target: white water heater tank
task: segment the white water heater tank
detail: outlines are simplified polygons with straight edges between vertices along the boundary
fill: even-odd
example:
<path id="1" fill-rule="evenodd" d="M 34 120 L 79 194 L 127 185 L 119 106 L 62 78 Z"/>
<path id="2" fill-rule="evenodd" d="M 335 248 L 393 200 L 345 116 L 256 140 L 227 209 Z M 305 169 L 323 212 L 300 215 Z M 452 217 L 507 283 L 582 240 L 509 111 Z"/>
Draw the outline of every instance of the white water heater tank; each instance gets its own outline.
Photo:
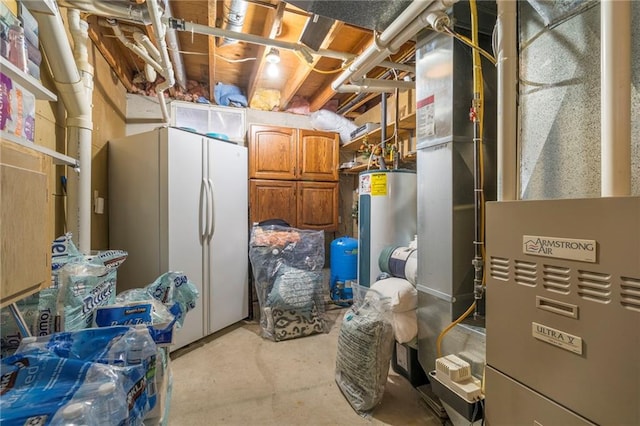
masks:
<path id="1" fill-rule="evenodd" d="M 378 259 L 383 249 L 389 245 L 405 246 L 412 240 L 417 232 L 417 189 L 416 172 L 412 170 L 369 170 L 359 174 L 359 202 L 358 209 L 359 213 L 358 260 L 358 284 L 367 287 L 374 283 L 381 272 L 378 265 Z"/>

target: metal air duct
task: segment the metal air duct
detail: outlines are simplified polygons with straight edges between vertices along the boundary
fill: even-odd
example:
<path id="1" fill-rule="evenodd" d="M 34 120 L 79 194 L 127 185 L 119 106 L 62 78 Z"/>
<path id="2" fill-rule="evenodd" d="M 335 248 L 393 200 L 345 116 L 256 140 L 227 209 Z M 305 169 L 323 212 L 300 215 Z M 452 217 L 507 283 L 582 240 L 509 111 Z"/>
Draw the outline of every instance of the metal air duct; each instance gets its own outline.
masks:
<path id="1" fill-rule="evenodd" d="M 226 30 L 237 32 L 242 32 L 242 30 L 248 6 L 248 2 L 244 0 L 225 0 L 223 5 L 224 11 L 224 15 L 222 28 Z M 219 39 L 218 47 L 238 42 L 238 40 L 227 37 Z"/>

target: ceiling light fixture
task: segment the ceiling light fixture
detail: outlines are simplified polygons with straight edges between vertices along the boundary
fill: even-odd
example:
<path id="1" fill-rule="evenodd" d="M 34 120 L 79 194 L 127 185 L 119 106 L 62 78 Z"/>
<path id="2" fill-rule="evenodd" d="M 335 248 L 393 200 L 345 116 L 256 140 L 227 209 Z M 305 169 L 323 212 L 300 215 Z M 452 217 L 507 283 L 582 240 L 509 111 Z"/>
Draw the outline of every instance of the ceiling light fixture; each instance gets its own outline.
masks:
<path id="1" fill-rule="evenodd" d="M 279 51 L 275 48 L 272 47 L 267 54 L 265 58 L 266 61 L 271 64 L 276 64 L 280 62 L 280 58 Z"/>

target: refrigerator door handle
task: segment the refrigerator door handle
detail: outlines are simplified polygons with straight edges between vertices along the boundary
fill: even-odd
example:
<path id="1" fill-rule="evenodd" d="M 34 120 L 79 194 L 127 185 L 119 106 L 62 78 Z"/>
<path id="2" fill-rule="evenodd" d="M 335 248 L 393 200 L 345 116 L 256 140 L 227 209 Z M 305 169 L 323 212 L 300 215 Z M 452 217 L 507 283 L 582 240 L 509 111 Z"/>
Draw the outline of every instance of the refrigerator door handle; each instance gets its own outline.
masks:
<path id="1" fill-rule="evenodd" d="M 206 180 L 202 179 L 200 188 L 199 199 L 199 205 L 200 209 L 199 214 L 199 229 L 200 239 L 203 240 L 206 236 L 206 212 L 208 196 L 205 191 L 206 191 Z"/>
<path id="2" fill-rule="evenodd" d="M 212 233 L 213 223 L 212 225 L 211 220 L 213 205 L 212 194 L 211 183 L 209 178 L 203 178 L 204 184 L 206 191 L 206 199 L 205 222 L 205 231 L 203 235 L 203 239 L 208 240 L 211 238 L 210 235 Z"/>
<path id="3" fill-rule="evenodd" d="M 215 207 L 214 186 L 213 182 L 211 178 L 208 178 L 211 201 L 210 208 L 210 213 L 209 217 L 211 222 L 211 227 L 210 232 L 207 239 L 211 240 L 215 231 Z"/>

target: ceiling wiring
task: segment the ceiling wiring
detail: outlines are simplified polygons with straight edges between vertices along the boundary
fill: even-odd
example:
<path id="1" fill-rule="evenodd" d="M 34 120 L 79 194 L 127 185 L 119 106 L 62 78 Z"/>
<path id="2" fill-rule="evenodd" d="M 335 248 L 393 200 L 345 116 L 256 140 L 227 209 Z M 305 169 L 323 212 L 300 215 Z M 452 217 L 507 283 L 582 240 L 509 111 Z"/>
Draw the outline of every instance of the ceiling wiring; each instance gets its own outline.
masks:
<path id="1" fill-rule="evenodd" d="M 497 62 L 495 57 L 479 46 L 475 44 L 468 38 L 458 33 L 449 27 L 447 26 L 443 26 L 444 31 L 473 49 L 477 50 L 478 52 L 486 58 L 495 66 Z"/>
<path id="2" fill-rule="evenodd" d="M 296 51 L 294 51 L 294 52 L 301 62 L 311 69 L 315 72 L 322 74 L 332 74 L 341 72 L 345 70 L 349 65 L 352 61 L 353 60 L 346 61 L 343 63 L 342 67 L 339 68 L 334 70 L 321 70 L 316 68 L 312 65 L 308 63 L 306 59 L 304 58 L 300 52 Z"/>

